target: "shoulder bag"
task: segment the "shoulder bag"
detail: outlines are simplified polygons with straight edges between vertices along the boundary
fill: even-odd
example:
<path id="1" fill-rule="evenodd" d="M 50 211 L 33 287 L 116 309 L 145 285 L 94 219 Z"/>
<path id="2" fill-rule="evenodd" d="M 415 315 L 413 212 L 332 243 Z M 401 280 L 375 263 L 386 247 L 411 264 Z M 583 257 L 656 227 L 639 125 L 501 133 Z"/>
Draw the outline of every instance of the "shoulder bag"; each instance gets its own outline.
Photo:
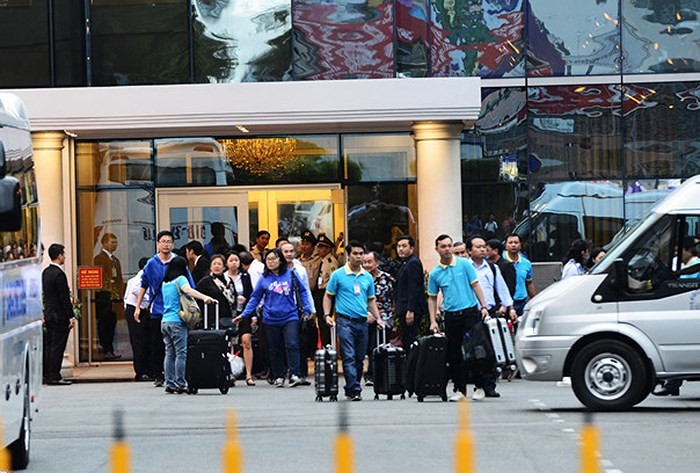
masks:
<path id="1" fill-rule="evenodd" d="M 180 299 L 180 307 L 179 315 L 182 321 L 192 328 L 198 325 L 201 319 L 201 312 L 199 307 L 195 300 L 189 297 L 183 293 L 179 285 L 175 282 Z"/>

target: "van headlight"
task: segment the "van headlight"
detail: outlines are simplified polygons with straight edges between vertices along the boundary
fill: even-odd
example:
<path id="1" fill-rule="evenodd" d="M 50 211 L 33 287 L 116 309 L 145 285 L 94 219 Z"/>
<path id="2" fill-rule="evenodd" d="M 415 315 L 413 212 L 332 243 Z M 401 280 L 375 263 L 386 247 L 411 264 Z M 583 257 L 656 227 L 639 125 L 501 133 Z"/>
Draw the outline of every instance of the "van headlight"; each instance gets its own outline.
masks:
<path id="1" fill-rule="evenodd" d="M 540 321 L 543 311 L 542 309 L 533 309 L 525 312 L 523 318 L 523 326 L 522 328 L 524 336 L 536 336 L 538 332 Z"/>

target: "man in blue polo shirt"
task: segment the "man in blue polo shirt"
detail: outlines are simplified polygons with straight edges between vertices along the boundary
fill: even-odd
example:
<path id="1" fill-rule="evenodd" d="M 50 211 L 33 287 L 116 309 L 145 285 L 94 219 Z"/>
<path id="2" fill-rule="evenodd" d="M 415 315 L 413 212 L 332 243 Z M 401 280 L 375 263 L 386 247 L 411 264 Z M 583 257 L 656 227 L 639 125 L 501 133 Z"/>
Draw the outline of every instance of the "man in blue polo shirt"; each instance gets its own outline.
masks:
<path id="1" fill-rule="evenodd" d="M 366 251 L 364 245 L 356 241 L 350 241 L 345 248 L 348 260 L 345 266 L 333 272 L 327 285 L 323 300 L 324 318 L 328 326 L 333 326 L 337 323 L 341 357 L 345 382 L 345 396 L 352 401 L 361 401 L 361 385 L 360 380 L 363 374 L 363 364 L 368 342 L 368 323 L 376 323 L 381 327 L 385 326 L 384 322 L 380 316 L 376 302 L 373 277 L 362 266 L 363 258 Z M 334 297 L 337 321 L 332 319 L 331 312 Z"/>
<path id="2" fill-rule="evenodd" d="M 436 250 L 440 258 L 438 265 L 430 272 L 428 284 L 428 304 L 432 332 L 438 332 L 439 328 L 436 318 L 438 293 L 442 291 L 445 332 L 448 341 L 447 352 L 450 376 L 453 381 L 455 393 L 449 400 L 455 402 L 466 398 L 467 375 L 469 367 L 464 364 L 461 351 L 462 340 L 468 331 L 489 314 L 476 270 L 468 259 L 455 257 L 452 252 L 453 242 L 450 236 L 443 234 L 435 238 Z M 483 372 L 471 372 L 475 386 L 473 400 L 479 400 L 485 398 Z"/>
<path id="3" fill-rule="evenodd" d="M 533 283 L 532 263 L 520 252 L 522 245 L 519 234 L 509 234 L 506 240 L 506 252 L 505 256 L 506 260 L 512 263 L 515 268 L 516 276 L 516 280 L 515 291 L 513 295 L 513 305 L 518 316 L 522 315 L 528 298 L 533 298 L 537 293 Z"/>

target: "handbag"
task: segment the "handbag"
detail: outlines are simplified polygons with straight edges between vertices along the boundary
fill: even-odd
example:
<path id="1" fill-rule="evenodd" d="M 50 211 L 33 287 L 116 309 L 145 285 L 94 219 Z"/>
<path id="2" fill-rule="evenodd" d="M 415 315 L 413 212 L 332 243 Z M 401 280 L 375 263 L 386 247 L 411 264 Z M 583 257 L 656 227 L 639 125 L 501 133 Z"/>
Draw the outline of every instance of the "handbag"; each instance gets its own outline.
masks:
<path id="1" fill-rule="evenodd" d="M 181 320 L 191 328 L 196 327 L 199 323 L 201 319 L 201 312 L 199 307 L 195 300 L 190 298 L 182 292 L 176 281 L 176 286 L 180 299 L 180 306 L 179 315 Z"/>

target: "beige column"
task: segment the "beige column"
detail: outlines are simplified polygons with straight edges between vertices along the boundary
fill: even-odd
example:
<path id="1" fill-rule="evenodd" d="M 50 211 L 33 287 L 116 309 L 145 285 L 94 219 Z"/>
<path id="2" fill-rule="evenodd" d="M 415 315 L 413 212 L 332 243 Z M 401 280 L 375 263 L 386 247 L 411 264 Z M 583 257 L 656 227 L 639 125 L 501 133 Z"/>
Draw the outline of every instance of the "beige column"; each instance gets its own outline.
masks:
<path id="1" fill-rule="evenodd" d="M 434 240 L 440 234 L 448 234 L 456 241 L 462 239 L 462 200 L 460 158 L 460 150 L 461 132 L 465 126 L 462 122 L 421 122 L 412 124 L 417 156 L 418 239 L 417 244 L 425 270 L 429 271 L 438 263 L 438 256 L 434 249 Z"/>
<path id="2" fill-rule="evenodd" d="M 63 244 L 69 249 L 71 242 L 65 242 L 63 182 L 64 180 L 62 159 L 65 134 L 61 132 L 37 132 L 32 134 L 36 169 L 37 183 L 41 213 L 41 240 L 46 250 L 50 244 L 57 242 Z"/>

